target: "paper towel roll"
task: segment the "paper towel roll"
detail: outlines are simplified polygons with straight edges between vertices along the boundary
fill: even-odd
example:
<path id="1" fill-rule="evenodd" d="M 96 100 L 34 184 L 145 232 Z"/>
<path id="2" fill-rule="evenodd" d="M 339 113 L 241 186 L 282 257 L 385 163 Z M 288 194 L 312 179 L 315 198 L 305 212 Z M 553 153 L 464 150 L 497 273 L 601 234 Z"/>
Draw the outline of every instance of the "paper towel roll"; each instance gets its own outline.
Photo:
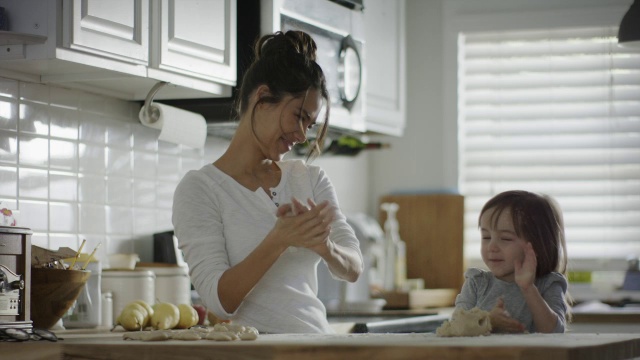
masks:
<path id="1" fill-rule="evenodd" d="M 143 106 L 140 111 L 139 116 L 141 123 L 149 127 L 160 130 L 159 140 L 162 140 L 195 148 L 203 148 L 206 140 L 207 130 L 206 121 L 202 115 L 173 107 L 165 104 L 157 103 L 150 103 L 152 113 L 155 108 L 159 115 L 156 120 L 147 116 L 146 108 Z"/>

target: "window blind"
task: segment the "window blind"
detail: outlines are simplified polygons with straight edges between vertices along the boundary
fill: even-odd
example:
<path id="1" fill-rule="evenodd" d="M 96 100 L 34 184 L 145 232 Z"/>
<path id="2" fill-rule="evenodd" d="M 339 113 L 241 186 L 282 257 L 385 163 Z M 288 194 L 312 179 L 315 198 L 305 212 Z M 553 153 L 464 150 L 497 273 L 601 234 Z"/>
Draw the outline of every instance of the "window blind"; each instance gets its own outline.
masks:
<path id="1" fill-rule="evenodd" d="M 549 194 L 558 201 L 563 210 L 569 259 L 625 258 L 633 254 L 640 256 L 640 52 L 622 48 L 617 45 L 617 27 L 604 27 L 505 32 L 464 33 L 459 35 L 458 55 L 459 162 L 460 188 L 465 197 L 465 258 L 480 259 L 480 234 L 477 224 L 480 209 L 490 197 L 505 190 L 520 189 Z"/>

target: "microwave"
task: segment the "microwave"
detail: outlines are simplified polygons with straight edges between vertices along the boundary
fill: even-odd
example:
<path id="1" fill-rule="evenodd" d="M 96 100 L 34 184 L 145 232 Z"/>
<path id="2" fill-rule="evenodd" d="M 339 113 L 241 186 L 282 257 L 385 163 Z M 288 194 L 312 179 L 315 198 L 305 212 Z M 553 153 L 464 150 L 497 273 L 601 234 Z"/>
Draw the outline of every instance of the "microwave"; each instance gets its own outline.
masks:
<path id="1" fill-rule="evenodd" d="M 318 48 L 318 62 L 325 74 L 331 101 L 330 127 L 341 132 L 350 131 L 360 132 L 365 130 L 365 83 L 366 79 L 365 58 L 364 20 L 362 0 L 242 0 L 237 3 L 237 76 L 239 85 L 246 70 L 253 60 L 253 44 L 259 36 L 281 30 L 301 30 L 311 34 Z M 237 126 L 237 115 L 234 108 L 236 95 L 238 87 L 234 87 L 231 97 L 223 98 L 166 100 L 160 102 L 201 114 L 207 122 L 209 134 L 227 138 L 232 136 Z"/>
<path id="2" fill-rule="evenodd" d="M 317 61 L 324 72 L 331 101 L 330 126 L 357 131 L 365 131 L 365 83 L 366 79 L 365 64 L 364 19 L 361 3 L 351 1 L 285 0 L 262 0 L 261 5 L 261 34 L 268 34 L 276 31 L 301 30 L 311 35 L 317 46 Z"/>

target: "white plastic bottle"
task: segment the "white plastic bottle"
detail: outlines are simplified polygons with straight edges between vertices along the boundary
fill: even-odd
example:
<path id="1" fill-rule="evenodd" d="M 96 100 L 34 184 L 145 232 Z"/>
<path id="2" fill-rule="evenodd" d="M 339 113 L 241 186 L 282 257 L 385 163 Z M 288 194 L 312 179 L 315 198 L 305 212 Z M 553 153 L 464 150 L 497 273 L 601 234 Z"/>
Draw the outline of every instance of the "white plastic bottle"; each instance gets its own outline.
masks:
<path id="1" fill-rule="evenodd" d="M 384 224 L 385 236 L 387 244 L 387 251 L 385 264 L 386 268 L 385 275 L 385 290 L 390 291 L 404 291 L 406 280 L 406 246 L 405 242 L 401 240 L 399 233 L 399 225 L 396 216 L 399 206 L 397 203 L 383 203 L 380 208 L 387 213 L 387 218 Z"/>

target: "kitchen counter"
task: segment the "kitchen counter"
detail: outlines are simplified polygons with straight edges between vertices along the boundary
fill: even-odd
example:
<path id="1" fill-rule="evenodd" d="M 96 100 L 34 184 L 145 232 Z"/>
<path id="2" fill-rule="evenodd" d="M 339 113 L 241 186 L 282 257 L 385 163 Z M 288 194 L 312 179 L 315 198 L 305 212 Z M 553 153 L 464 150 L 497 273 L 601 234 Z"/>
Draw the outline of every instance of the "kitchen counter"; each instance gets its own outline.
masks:
<path id="1" fill-rule="evenodd" d="M 577 311 L 573 313 L 573 320 L 568 329 L 569 332 L 589 333 L 615 333 L 640 334 L 640 308 L 625 307 L 621 308 L 612 307 L 612 308 L 600 311 Z"/>
<path id="2" fill-rule="evenodd" d="M 115 359 L 211 359 L 336 359 L 347 358 L 351 360 L 370 359 L 520 359 L 620 359 L 640 357 L 640 334 L 576 334 L 552 335 L 542 334 L 520 335 L 494 335 L 483 337 L 455 338 L 440 338 L 432 334 L 353 334 L 331 335 L 294 334 L 280 335 L 261 335 L 254 341 L 217 342 L 208 340 L 148 342 L 123 340 L 121 332 L 76 331 L 70 332 L 55 332 L 64 339 L 56 343 L 31 342 L 19 343 L 0 343 L 0 354 L 10 354 L 16 359 Z"/>
<path id="3" fill-rule="evenodd" d="M 596 312 L 578 312 L 573 314 L 573 323 L 625 323 L 640 324 L 640 311 L 618 311 Z"/>

